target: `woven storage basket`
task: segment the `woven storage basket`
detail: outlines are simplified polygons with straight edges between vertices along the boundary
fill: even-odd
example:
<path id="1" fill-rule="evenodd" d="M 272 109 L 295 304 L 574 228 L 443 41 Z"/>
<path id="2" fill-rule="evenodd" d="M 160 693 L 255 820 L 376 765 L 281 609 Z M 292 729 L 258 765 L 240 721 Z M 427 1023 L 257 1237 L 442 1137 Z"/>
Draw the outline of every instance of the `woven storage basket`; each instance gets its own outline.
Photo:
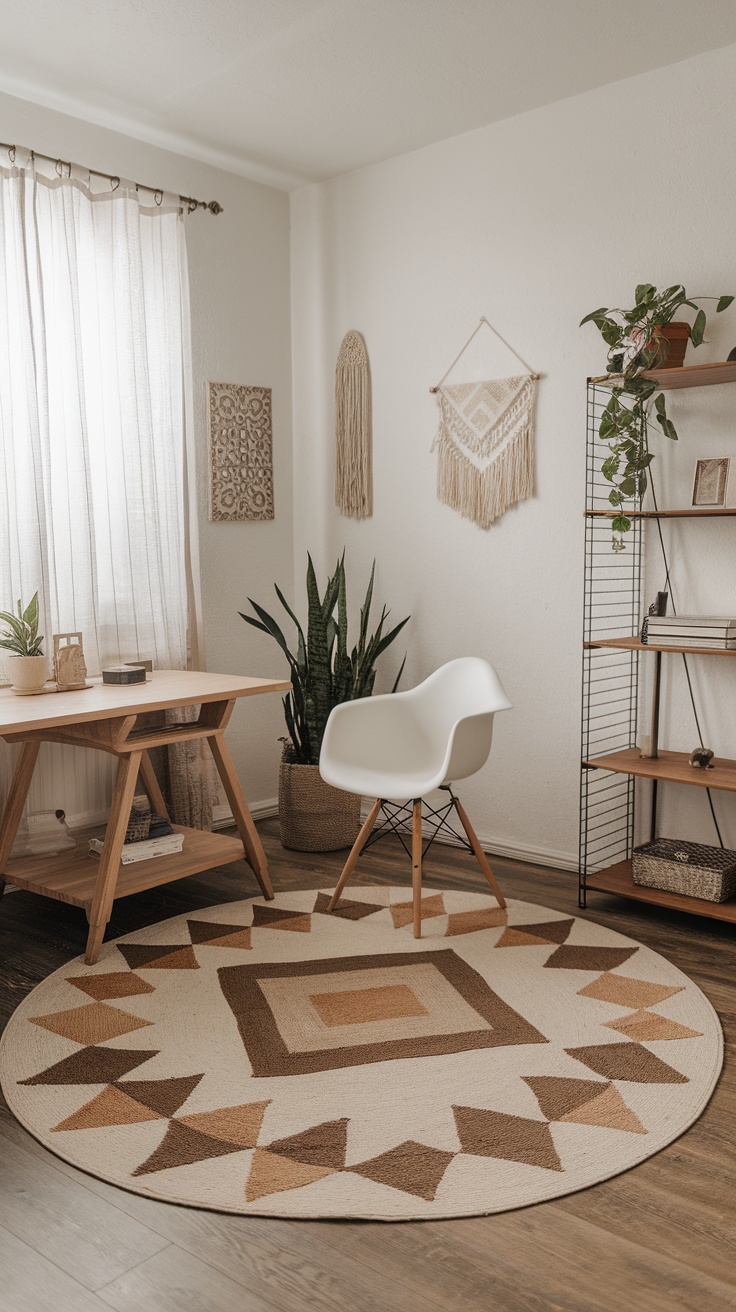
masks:
<path id="1" fill-rule="evenodd" d="M 736 893 L 736 852 L 695 843 L 662 838 L 634 849 L 632 863 L 634 884 L 659 889 L 713 902 L 724 902 Z"/>
<path id="2" fill-rule="evenodd" d="M 279 819 L 282 845 L 286 848 L 303 851 L 329 851 L 352 846 L 358 833 L 360 822 L 360 796 L 331 787 L 322 780 L 317 765 L 296 764 L 282 758 L 279 779 Z"/>

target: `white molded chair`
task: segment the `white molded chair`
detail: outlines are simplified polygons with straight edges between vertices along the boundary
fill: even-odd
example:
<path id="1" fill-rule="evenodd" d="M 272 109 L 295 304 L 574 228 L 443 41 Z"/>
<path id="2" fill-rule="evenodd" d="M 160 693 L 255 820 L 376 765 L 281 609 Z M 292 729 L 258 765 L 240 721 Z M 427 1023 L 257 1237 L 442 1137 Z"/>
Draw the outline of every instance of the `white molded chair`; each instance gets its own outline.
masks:
<path id="1" fill-rule="evenodd" d="M 379 811 L 392 803 L 402 803 L 398 810 L 412 809 L 412 873 L 414 937 L 421 937 L 422 798 L 439 787 L 451 794 L 443 817 L 454 808 L 477 860 L 501 908 L 506 904 L 462 804 L 452 791 L 452 784 L 479 771 L 490 754 L 494 714 L 512 707 L 494 669 L 482 659 L 467 656 L 445 664 L 417 687 L 402 693 L 380 695 L 337 705 L 330 714 L 324 735 L 319 763 L 322 778 L 335 788 L 377 798 L 350 853 L 328 908 L 333 911 L 372 831 Z M 388 811 L 390 828 L 397 828 Z"/>

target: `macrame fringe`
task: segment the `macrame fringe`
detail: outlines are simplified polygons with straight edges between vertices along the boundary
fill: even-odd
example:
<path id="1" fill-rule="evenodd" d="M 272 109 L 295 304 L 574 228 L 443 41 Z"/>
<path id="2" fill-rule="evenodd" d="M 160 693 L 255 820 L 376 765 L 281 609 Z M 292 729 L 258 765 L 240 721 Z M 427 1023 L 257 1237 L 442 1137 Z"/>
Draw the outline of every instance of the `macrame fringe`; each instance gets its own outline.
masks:
<path id="1" fill-rule="evenodd" d="M 364 340 L 360 333 L 351 330 L 345 335 L 338 354 L 335 389 L 336 415 L 336 469 L 335 496 L 336 504 L 344 516 L 360 519 L 370 517 L 373 512 L 371 418 L 371 394 L 368 358 Z"/>
<path id="2" fill-rule="evenodd" d="M 438 454 L 437 483 L 437 498 L 485 530 L 511 506 L 533 494 L 534 464 L 533 424 L 530 420 L 508 444 L 496 460 L 484 470 L 479 469 L 465 457 L 442 426 L 439 431 L 436 444 Z"/>

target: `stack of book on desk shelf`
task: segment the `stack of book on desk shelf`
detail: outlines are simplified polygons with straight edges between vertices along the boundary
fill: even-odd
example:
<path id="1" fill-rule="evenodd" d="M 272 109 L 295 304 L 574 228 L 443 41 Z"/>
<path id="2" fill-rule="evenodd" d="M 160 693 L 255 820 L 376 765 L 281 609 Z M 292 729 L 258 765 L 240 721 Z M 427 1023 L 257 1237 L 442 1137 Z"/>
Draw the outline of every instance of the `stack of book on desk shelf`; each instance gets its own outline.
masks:
<path id="1" fill-rule="evenodd" d="M 652 615 L 645 618 L 642 630 L 642 643 L 663 646 L 725 650 L 736 650 L 736 618 L 717 616 L 658 616 Z"/>
<path id="2" fill-rule="evenodd" d="M 124 844 L 121 857 L 122 864 L 128 864 L 181 851 L 184 843 L 184 834 L 173 832 L 165 836 L 139 841 L 131 842 Z M 89 855 L 95 857 L 99 857 L 103 849 L 103 839 L 90 839 L 89 844 Z"/>

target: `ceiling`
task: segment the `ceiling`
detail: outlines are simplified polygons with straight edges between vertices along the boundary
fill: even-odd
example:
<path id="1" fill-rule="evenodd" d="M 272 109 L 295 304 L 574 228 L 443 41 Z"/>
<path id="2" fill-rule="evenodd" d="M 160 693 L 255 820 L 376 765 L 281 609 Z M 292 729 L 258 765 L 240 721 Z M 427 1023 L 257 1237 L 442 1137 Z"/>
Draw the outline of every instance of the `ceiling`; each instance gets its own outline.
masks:
<path id="1" fill-rule="evenodd" d="M 736 42 L 735 0 L 102 0 L 3 0 L 0 89 L 284 188 L 338 174 L 611 82 Z"/>

